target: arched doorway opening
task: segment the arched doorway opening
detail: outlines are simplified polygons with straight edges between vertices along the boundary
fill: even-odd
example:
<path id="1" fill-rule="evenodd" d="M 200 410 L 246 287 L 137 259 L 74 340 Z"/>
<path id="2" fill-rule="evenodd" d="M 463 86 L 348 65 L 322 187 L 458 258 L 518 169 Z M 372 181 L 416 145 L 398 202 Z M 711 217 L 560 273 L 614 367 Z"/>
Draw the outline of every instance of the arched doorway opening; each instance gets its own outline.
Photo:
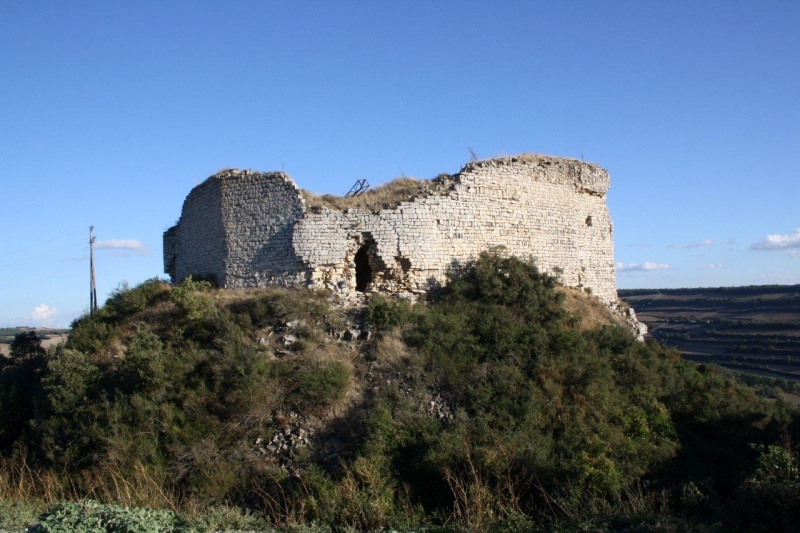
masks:
<path id="1" fill-rule="evenodd" d="M 370 250 L 374 243 L 368 242 L 361 246 L 355 255 L 354 259 L 356 279 L 356 290 L 360 292 L 365 292 L 368 286 L 372 281 L 373 273 L 369 258 Z"/>

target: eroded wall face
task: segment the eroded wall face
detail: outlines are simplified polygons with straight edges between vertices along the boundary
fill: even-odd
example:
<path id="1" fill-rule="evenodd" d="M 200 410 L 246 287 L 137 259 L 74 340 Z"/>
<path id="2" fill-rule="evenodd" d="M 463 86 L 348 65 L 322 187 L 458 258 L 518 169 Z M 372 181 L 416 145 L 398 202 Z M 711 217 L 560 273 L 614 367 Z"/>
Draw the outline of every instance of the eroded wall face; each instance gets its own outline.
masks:
<path id="1" fill-rule="evenodd" d="M 578 162 L 560 162 L 548 165 L 489 161 L 469 166 L 455 179 L 454 189 L 446 195 L 422 198 L 376 214 L 360 210 L 307 214 L 295 227 L 293 242 L 295 254 L 307 264 L 313 284 L 344 294 L 355 292 L 354 254 L 366 239 L 374 239 L 379 268 L 374 272 L 372 290 L 421 292 L 444 280 L 447 272 L 464 265 L 485 250 L 502 246 L 506 253 L 533 260 L 541 270 L 557 275 L 564 285 L 588 289 L 607 304 L 616 301 L 611 220 L 605 201 L 609 178 L 605 170 Z"/>
<path id="2" fill-rule="evenodd" d="M 237 177 L 223 180 L 222 189 L 222 215 L 228 248 L 225 260 L 226 280 L 225 286 L 230 288 L 259 287 L 276 284 L 293 285 L 305 282 L 307 278 L 304 265 L 295 254 L 292 244 L 292 236 L 295 223 L 303 214 L 303 205 L 300 196 L 300 191 L 288 175 L 281 173 L 250 173 L 246 171 Z"/>
<path id="3" fill-rule="evenodd" d="M 190 275 L 215 280 L 224 286 L 225 282 L 225 266 L 224 262 L 227 252 L 226 236 L 222 223 L 221 194 L 220 183 L 215 181 L 207 181 L 193 189 L 184 202 L 181 217 L 177 225 L 165 232 L 164 237 L 165 272 L 171 275 L 173 281 L 180 282 Z"/>

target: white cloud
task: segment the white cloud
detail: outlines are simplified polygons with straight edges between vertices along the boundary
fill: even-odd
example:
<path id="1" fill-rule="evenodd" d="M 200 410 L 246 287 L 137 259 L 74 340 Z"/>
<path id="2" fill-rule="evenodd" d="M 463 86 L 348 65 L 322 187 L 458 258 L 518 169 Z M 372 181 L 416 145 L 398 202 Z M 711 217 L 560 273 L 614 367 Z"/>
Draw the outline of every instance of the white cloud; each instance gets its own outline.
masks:
<path id="1" fill-rule="evenodd" d="M 631 263 L 626 264 L 619 261 L 616 265 L 616 270 L 619 272 L 645 272 L 670 269 L 669 264 L 659 264 L 650 262 L 646 262 L 641 264 Z"/>
<path id="2" fill-rule="evenodd" d="M 108 240 L 99 240 L 95 242 L 95 248 L 99 250 L 113 250 L 119 252 L 123 252 L 124 255 L 134 254 L 135 255 L 150 257 L 152 253 L 149 249 L 146 244 L 136 239 L 112 239 Z"/>
<path id="3" fill-rule="evenodd" d="M 748 247 L 752 250 L 757 250 L 761 251 L 766 250 L 778 250 L 800 248 L 800 228 L 796 228 L 794 233 L 786 235 L 778 234 L 774 234 L 768 235 L 758 243 L 753 244 Z"/>
<path id="4" fill-rule="evenodd" d="M 57 313 L 57 308 L 49 306 L 43 303 L 34 308 L 32 312 L 30 313 L 29 318 L 35 322 L 43 324 L 50 324 Z"/>
<path id="5" fill-rule="evenodd" d="M 701 241 L 689 243 L 685 246 L 688 248 L 692 248 L 710 246 L 714 243 L 711 239 L 706 239 Z"/>
<path id="6" fill-rule="evenodd" d="M 702 269 L 720 269 L 724 268 L 724 264 L 720 263 L 709 263 L 699 267 Z"/>
<path id="7" fill-rule="evenodd" d="M 791 250 L 789 253 L 790 257 L 795 258 L 795 259 L 800 258 L 800 250 Z"/>
<path id="8" fill-rule="evenodd" d="M 705 240 L 683 244 L 684 243 L 678 242 L 669 244 L 668 247 L 673 248 L 695 248 L 700 247 L 711 246 L 714 242 L 710 239 L 705 239 Z"/>

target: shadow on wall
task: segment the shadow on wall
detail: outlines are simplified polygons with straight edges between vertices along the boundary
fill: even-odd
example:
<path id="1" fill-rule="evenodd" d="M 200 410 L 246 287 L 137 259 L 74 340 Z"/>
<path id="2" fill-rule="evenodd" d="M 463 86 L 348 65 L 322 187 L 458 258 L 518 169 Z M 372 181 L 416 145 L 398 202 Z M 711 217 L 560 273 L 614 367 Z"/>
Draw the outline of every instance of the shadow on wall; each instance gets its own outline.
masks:
<path id="1" fill-rule="evenodd" d="M 443 285 L 447 283 L 450 275 L 458 275 L 471 265 L 472 261 L 463 262 L 455 258 L 450 261 L 447 268 L 445 279 L 440 279 L 435 276 L 429 276 L 426 280 L 425 289 L 429 291 L 433 290 L 437 290 L 443 287 Z"/>
<path id="2" fill-rule="evenodd" d="M 251 262 L 248 266 L 251 270 L 270 270 L 275 273 L 298 272 L 303 269 L 301 260 L 296 254 L 292 245 L 292 237 L 294 229 L 294 224 L 288 224 L 275 233 L 271 235 L 260 249 L 255 253 Z"/>

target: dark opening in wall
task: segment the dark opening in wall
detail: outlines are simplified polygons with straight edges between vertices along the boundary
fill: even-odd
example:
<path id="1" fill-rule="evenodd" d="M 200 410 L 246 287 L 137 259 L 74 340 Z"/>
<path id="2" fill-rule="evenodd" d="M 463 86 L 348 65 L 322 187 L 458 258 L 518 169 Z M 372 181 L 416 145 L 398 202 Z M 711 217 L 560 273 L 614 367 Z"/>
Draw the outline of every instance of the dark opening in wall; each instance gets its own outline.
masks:
<path id="1" fill-rule="evenodd" d="M 165 268 L 165 272 L 169 274 L 172 282 L 177 282 L 177 270 L 176 266 L 177 262 L 177 254 L 172 254 L 170 259 Z"/>
<path id="2" fill-rule="evenodd" d="M 372 281 L 372 268 L 370 265 L 369 257 L 370 249 L 375 243 L 368 242 L 359 248 L 354 258 L 356 274 L 356 290 L 363 293 Z"/>

